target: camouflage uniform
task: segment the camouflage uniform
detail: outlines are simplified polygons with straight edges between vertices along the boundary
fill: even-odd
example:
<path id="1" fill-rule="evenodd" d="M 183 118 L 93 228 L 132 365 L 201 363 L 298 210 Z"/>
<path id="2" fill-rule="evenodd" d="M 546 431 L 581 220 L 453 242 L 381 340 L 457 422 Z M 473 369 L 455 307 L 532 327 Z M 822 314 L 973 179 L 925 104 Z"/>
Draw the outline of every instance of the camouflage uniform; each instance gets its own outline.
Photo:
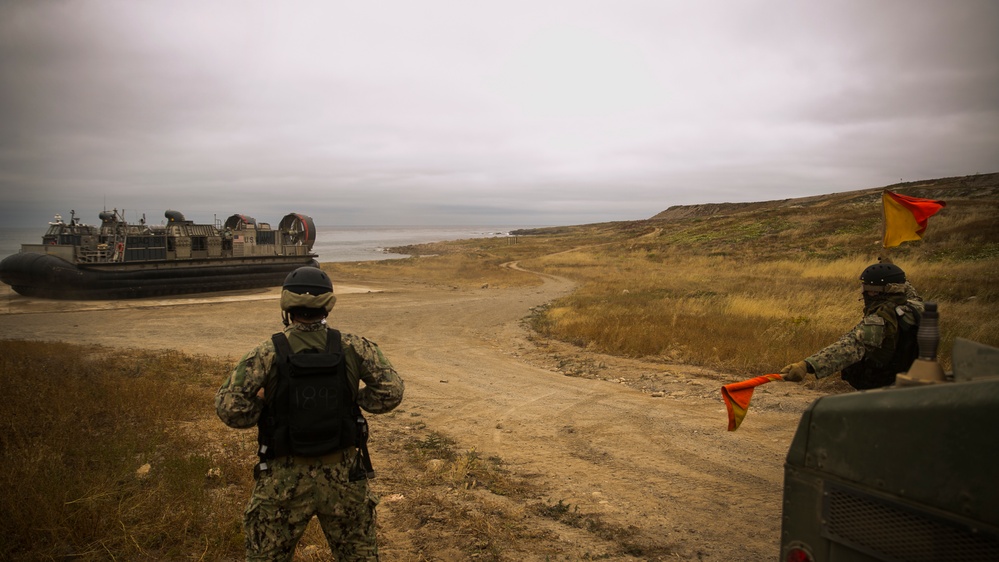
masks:
<path id="1" fill-rule="evenodd" d="M 244 515 L 244 525 L 248 560 L 291 560 L 297 543 L 313 515 L 318 517 L 336 560 L 377 560 L 375 529 L 375 507 L 378 501 L 365 480 L 350 482 L 348 475 L 358 453 L 351 447 L 320 458 L 284 457 L 268 462 L 269 470 L 260 473 Z M 234 428 L 249 428 L 257 424 L 267 396 L 273 396 L 278 370 L 275 364 L 276 350 L 269 338 L 244 356 L 217 392 L 215 400 L 217 413 L 223 422 Z M 359 379 L 364 382 L 357 395 L 357 403 L 365 411 L 376 414 L 392 411 L 401 401 L 405 385 L 392 366 L 374 343 L 355 335 L 341 334 L 348 376 L 354 386 Z M 295 354 L 308 349 L 324 349 L 327 331 L 325 321 L 311 324 L 294 323 L 284 331 Z M 263 388 L 265 399 L 256 396 Z"/>
<path id="2" fill-rule="evenodd" d="M 886 285 L 884 293 L 865 306 L 864 317 L 854 328 L 842 336 L 834 343 L 805 359 L 816 378 L 823 378 L 857 364 L 870 363 L 880 366 L 889 364 L 895 351 L 899 333 L 899 321 L 906 322 L 911 326 L 917 323 L 917 314 L 922 314 L 924 307 L 922 300 L 910 283 Z"/>

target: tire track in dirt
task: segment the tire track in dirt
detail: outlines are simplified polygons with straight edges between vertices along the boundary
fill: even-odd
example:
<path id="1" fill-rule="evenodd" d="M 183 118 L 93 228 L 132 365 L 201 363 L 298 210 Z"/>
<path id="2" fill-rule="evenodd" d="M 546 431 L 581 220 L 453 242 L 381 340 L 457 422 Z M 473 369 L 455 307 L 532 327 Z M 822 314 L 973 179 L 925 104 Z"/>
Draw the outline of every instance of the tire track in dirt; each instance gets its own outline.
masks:
<path id="1" fill-rule="evenodd" d="M 683 400 L 655 399 L 627 387 L 603 381 L 567 377 L 511 356 L 509 350 L 532 347 L 518 321 L 532 308 L 565 293 L 569 285 L 544 275 L 545 288 L 528 294 L 493 290 L 479 295 L 456 294 L 447 304 L 447 322 L 424 334 L 419 345 L 399 347 L 397 366 L 408 375 L 409 409 L 430 427 L 444 430 L 465 448 L 502 458 L 517 472 L 541 476 L 551 501 L 563 501 L 620 528 L 635 528 L 641 540 L 667 546 L 681 557 L 722 560 L 771 558 L 777 552 L 783 459 L 799 414 L 811 399 L 804 399 L 788 411 L 753 415 L 753 430 L 748 423 L 739 433 L 726 433 L 726 418 L 721 401 L 692 398 Z M 434 324 L 435 315 L 424 308 L 407 311 L 416 325 Z M 435 372 L 429 379 L 419 373 Z"/>

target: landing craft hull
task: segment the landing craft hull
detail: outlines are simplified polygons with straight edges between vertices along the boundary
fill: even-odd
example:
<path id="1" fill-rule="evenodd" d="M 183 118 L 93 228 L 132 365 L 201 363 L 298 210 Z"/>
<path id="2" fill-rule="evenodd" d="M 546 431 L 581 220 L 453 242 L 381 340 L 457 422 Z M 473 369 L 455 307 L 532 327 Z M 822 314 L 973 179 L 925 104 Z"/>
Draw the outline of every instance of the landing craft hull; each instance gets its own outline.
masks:
<path id="1" fill-rule="evenodd" d="M 168 209 L 164 214 L 166 221 L 163 225 L 146 224 L 145 214 L 137 224 L 125 222 L 124 213 L 115 209 L 99 213 L 101 225 L 93 226 L 82 223 L 72 210 L 68 223 L 57 214 L 38 244 L 22 244 L 21 252 L 0 261 L 0 280 L 21 295 L 54 299 L 123 299 L 280 286 L 290 271 L 303 266 L 319 266 L 311 249 L 317 237 L 314 222 L 307 214 L 291 213 L 282 218 L 277 229 L 246 215 L 234 214 L 223 223 L 198 224 L 188 220 L 178 211 Z"/>
<path id="2" fill-rule="evenodd" d="M 182 262 L 170 261 L 149 261 L 133 264 L 90 264 L 85 266 L 75 265 L 57 257 L 44 254 L 23 252 L 8 257 L 0 263 L 0 281 L 11 286 L 14 291 L 25 296 L 69 300 L 122 299 L 246 289 L 280 286 L 289 272 L 301 266 L 318 266 L 313 255 L 243 258 L 195 259 Z"/>

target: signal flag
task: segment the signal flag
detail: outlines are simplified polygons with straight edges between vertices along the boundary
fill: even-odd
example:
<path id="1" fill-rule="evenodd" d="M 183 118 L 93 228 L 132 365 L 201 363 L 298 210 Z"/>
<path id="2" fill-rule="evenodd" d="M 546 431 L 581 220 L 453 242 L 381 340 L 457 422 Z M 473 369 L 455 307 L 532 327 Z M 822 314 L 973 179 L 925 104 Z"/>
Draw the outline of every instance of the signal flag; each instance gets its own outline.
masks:
<path id="1" fill-rule="evenodd" d="M 722 386 L 721 393 L 727 409 L 729 422 L 728 431 L 734 431 L 739 427 L 746 415 L 754 389 L 759 385 L 773 381 L 784 380 L 780 374 L 767 374 L 750 379 Z"/>
<path id="2" fill-rule="evenodd" d="M 883 248 L 895 247 L 906 241 L 920 240 L 927 227 L 928 218 L 935 214 L 946 205 L 945 201 L 911 197 L 898 194 L 885 190 L 883 194 Z"/>

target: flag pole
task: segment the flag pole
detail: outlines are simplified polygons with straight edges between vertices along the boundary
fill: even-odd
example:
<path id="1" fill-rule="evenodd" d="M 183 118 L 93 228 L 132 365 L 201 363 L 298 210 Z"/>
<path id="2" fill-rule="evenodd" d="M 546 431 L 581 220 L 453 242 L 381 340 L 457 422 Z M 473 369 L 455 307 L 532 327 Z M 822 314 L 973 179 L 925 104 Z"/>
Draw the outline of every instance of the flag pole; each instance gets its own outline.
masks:
<path id="1" fill-rule="evenodd" d="M 890 249 L 885 244 L 887 233 L 887 216 L 885 206 L 886 189 L 882 189 L 881 208 L 882 219 L 881 238 L 881 244 L 882 248 L 878 253 L 878 263 L 893 263 L 889 255 Z"/>
<path id="2" fill-rule="evenodd" d="M 882 214 L 882 220 L 881 243 L 883 248 L 887 250 L 887 246 L 885 246 L 885 243 L 887 231 L 887 217 L 885 209 L 884 199 L 886 195 L 886 190 L 882 190 L 881 208 Z"/>

